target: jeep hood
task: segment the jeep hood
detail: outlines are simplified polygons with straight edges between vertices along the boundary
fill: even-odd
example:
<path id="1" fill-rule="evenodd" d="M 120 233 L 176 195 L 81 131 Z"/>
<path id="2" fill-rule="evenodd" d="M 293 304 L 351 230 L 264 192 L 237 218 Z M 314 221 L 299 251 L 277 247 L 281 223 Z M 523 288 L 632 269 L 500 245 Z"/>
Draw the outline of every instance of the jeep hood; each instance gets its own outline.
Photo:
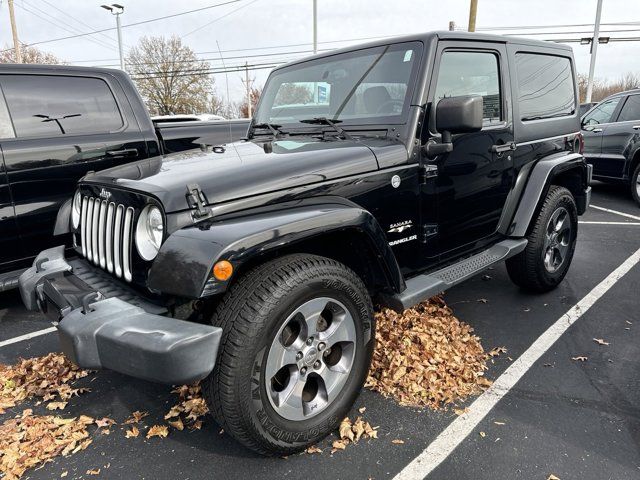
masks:
<path id="1" fill-rule="evenodd" d="M 375 156 L 370 148 L 357 140 L 324 140 L 306 137 L 294 137 L 275 141 L 244 141 L 231 143 L 208 152 L 194 151 L 162 157 L 155 157 L 101 171 L 84 178 L 83 182 L 134 190 L 143 193 L 151 194 L 159 199 L 168 213 L 188 209 L 186 197 L 188 184 L 197 184 L 205 195 L 209 205 L 245 197 L 306 185 L 376 170 L 378 166 Z"/>

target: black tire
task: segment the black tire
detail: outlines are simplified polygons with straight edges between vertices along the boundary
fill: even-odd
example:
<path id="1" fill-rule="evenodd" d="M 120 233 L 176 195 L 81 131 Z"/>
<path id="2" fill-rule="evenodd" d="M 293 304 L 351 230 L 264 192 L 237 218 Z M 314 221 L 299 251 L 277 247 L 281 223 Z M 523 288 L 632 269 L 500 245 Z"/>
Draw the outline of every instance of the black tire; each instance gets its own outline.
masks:
<path id="1" fill-rule="evenodd" d="M 341 419 L 345 417 L 360 391 L 367 375 L 375 341 L 375 326 L 372 303 L 367 290 L 361 279 L 347 267 L 331 259 L 310 255 L 295 254 L 285 256 L 257 267 L 247 273 L 234 284 L 218 306 L 212 318 L 212 323 L 224 329 L 214 370 L 204 381 L 202 387 L 203 394 L 214 417 L 224 430 L 245 446 L 263 455 L 287 455 L 300 451 L 317 442 L 336 429 Z M 268 355 L 276 338 L 281 338 L 283 325 L 299 306 L 320 297 L 329 297 L 339 302 L 348 309 L 355 323 L 355 348 L 351 358 L 352 363 L 346 382 L 334 399 L 310 418 L 296 421 L 285 418 L 277 413 L 268 395 L 265 374 Z"/>
<path id="2" fill-rule="evenodd" d="M 524 251 L 506 261 L 507 271 L 512 281 L 523 289 L 534 292 L 547 292 L 557 287 L 564 278 L 570 266 L 575 249 L 578 227 L 578 220 L 576 204 L 572 195 L 566 188 L 558 186 L 551 186 L 527 237 L 528 243 Z M 566 212 L 571 231 L 566 235 L 567 246 L 562 246 L 567 252 L 562 256 L 562 261 L 554 269 L 546 267 L 545 260 L 549 249 L 544 246 L 550 222 L 557 212 Z M 552 253 L 549 258 L 554 258 Z"/>
<path id="3" fill-rule="evenodd" d="M 631 177 L 631 186 L 630 184 L 632 196 L 637 205 L 640 206 L 640 162 L 636 167 Z"/>

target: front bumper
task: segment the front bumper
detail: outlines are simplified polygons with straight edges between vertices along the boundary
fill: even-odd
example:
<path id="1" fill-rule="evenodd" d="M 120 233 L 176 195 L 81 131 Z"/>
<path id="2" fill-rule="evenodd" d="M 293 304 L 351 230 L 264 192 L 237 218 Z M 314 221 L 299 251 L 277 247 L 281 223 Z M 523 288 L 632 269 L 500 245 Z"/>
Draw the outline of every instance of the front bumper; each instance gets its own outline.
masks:
<path id="1" fill-rule="evenodd" d="M 20 276 L 19 286 L 24 305 L 31 310 L 40 310 L 57 324 L 62 350 L 78 366 L 88 369 L 109 369 L 141 379 L 171 384 L 191 383 L 207 376 L 213 369 L 222 332 L 221 328 L 176 319 L 160 315 L 165 309 L 144 299 L 102 271 L 81 260 L 66 261 L 63 246 L 41 252 L 31 267 Z"/>

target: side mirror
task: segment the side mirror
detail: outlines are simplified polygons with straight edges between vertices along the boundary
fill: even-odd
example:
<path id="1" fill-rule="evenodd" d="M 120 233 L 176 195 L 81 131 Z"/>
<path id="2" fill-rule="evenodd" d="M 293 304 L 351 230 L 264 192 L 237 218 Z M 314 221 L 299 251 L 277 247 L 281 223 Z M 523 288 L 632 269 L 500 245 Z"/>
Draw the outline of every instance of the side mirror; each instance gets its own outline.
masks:
<path id="1" fill-rule="evenodd" d="M 458 96 L 443 98 L 438 102 L 435 115 L 436 119 L 436 130 L 442 134 L 442 143 L 436 143 L 432 141 L 428 142 L 425 146 L 426 153 L 429 158 L 432 158 L 443 153 L 447 153 L 453 151 L 452 134 L 467 133 L 481 131 L 483 122 L 483 98 L 480 96 Z"/>

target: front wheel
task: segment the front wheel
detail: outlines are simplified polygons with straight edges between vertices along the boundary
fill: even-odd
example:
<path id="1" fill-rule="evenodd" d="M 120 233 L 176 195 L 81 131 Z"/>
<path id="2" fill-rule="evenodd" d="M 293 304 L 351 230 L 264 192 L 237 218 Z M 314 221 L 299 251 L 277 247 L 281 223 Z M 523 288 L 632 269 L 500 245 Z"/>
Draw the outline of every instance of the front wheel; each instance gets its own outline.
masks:
<path id="1" fill-rule="evenodd" d="M 552 186 L 549 191 L 527 238 L 528 244 L 524 251 L 506 261 L 507 271 L 512 281 L 517 285 L 527 290 L 538 292 L 545 292 L 554 289 L 564 278 L 570 266 L 575 250 L 578 226 L 577 208 L 573 196 L 566 188 L 558 186 Z"/>
<path id="2" fill-rule="evenodd" d="M 374 320 L 372 304 L 366 288 L 360 278 L 344 265 L 330 259 L 309 255 L 289 255 L 255 268 L 237 282 L 230 290 L 216 310 L 212 322 L 224 329 L 214 371 L 203 383 L 203 393 L 214 416 L 224 429 L 241 443 L 259 453 L 269 455 L 285 455 L 300 451 L 334 431 L 347 413 L 363 385 L 370 364 L 374 341 Z"/>

